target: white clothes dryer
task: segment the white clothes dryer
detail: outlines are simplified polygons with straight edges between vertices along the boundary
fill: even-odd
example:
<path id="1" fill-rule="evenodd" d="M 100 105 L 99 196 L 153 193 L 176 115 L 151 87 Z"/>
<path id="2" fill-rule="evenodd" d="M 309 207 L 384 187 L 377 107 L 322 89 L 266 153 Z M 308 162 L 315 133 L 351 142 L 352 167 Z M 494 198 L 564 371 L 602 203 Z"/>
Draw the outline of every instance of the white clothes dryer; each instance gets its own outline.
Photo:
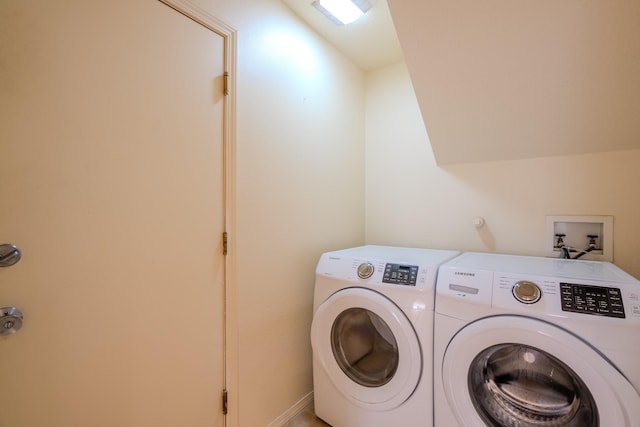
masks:
<path id="1" fill-rule="evenodd" d="M 532 427 L 640 427 L 640 282 L 611 263 L 601 262 L 475 253 L 466 253 L 441 266 L 437 280 L 434 343 L 434 375 L 435 427 L 477 427 L 481 426 Z"/>
<path id="2" fill-rule="evenodd" d="M 314 402 L 316 415 L 334 427 L 433 427 L 432 362 L 434 293 L 438 265 L 460 254 L 454 251 L 375 246 L 364 246 L 322 254 L 317 266 L 311 339 L 313 354 Z"/>

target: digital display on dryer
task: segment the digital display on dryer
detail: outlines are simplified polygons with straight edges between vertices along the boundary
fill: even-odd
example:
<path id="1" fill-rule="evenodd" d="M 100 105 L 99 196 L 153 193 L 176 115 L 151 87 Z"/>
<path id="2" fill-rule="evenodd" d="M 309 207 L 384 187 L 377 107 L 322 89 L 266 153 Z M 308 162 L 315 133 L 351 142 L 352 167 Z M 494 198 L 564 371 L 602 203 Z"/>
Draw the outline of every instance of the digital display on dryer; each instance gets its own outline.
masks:
<path id="1" fill-rule="evenodd" d="M 416 284 L 418 270 L 418 266 L 394 264 L 386 264 L 382 282 L 385 283 L 395 284 L 411 286 L 415 286 Z"/>
<path id="2" fill-rule="evenodd" d="M 620 318 L 625 318 L 624 308 L 620 288 L 612 288 L 566 283 L 560 283 L 561 288 L 562 310 L 564 311 Z"/>

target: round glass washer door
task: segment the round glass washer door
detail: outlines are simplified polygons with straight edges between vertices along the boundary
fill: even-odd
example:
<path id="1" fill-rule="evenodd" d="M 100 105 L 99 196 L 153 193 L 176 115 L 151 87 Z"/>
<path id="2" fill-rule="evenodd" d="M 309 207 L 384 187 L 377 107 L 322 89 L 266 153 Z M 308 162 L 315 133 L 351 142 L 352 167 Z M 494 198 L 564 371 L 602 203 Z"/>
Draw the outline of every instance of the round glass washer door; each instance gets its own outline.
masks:
<path id="1" fill-rule="evenodd" d="M 472 361 L 468 373 L 468 388 L 474 407 L 486 424 L 501 426 L 510 424 L 525 427 L 536 427 L 540 425 L 574 427 L 599 427 L 599 414 L 593 397 L 587 386 L 575 372 L 565 363 L 544 351 L 528 345 L 512 343 L 505 343 L 492 346 L 479 353 Z"/>
<path id="2" fill-rule="evenodd" d="M 418 385 L 422 372 L 422 356 L 418 338 L 409 320 L 398 306 L 386 297 L 372 290 L 360 288 L 348 288 L 335 293 L 320 305 L 314 315 L 311 331 L 311 339 L 314 355 L 337 389 L 350 401 L 358 406 L 372 410 L 388 410 L 398 407 L 408 399 Z"/>
<path id="3" fill-rule="evenodd" d="M 640 415 L 640 397 L 628 380 L 601 354 L 571 333 L 551 324 L 539 320 L 517 316 L 497 316 L 476 321 L 459 331 L 449 343 L 442 362 L 442 382 L 447 402 L 461 425 L 501 427 L 632 427 Z"/>

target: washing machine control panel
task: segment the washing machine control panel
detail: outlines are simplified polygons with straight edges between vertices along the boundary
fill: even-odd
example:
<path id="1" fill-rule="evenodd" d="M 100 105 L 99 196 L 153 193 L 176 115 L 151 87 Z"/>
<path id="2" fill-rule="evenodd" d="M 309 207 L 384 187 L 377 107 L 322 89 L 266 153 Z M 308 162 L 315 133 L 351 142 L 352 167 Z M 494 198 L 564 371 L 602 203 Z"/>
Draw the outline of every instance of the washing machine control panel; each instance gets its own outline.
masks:
<path id="1" fill-rule="evenodd" d="M 624 308 L 621 291 L 619 288 L 592 286 L 561 282 L 560 285 L 563 311 L 597 315 L 619 318 L 625 318 Z"/>
<path id="2" fill-rule="evenodd" d="M 415 286 L 416 284 L 419 266 L 387 263 L 385 269 L 382 281 L 383 283 L 396 284 L 410 286 Z"/>

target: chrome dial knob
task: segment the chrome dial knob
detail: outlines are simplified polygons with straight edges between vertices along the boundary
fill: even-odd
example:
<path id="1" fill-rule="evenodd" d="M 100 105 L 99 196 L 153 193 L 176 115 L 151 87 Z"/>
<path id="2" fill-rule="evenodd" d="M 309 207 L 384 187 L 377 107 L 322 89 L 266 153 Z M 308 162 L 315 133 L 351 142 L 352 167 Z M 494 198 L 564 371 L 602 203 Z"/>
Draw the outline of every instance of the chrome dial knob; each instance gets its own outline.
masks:
<path id="1" fill-rule="evenodd" d="M 514 284 L 512 291 L 514 296 L 519 302 L 527 304 L 531 304 L 535 303 L 541 299 L 542 293 L 539 287 L 535 283 L 528 281 L 519 281 Z"/>
<path id="2" fill-rule="evenodd" d="M 371 277 L 374 272 L 374 267 L 372 263 L 366 262 L 367 263 L 362 263 L 358 266 L 357 271 L 358 276 L 362 279 L 367 279 Z"/>

